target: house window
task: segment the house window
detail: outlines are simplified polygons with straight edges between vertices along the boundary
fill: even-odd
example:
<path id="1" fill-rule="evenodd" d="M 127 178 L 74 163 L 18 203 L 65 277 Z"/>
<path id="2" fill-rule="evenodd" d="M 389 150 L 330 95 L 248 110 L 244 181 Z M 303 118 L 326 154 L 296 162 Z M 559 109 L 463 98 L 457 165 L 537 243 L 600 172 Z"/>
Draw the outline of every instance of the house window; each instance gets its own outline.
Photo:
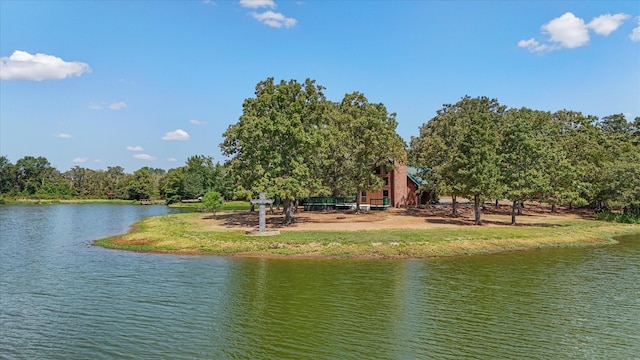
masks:
<path id="1" fill-rule="evenodd" d="M 387 190 L 383 190 L 383 198 L 388 198 L 389 196 L 389 191 Z"/>
<path id="2" fill-rule="evenodd" d="M 389 185 L 389 179 L 388 177 L 384 177 L 383 179 L 384 181 L 384 185 L 387 186 Z"/>
<path id="3" fill-rule="evenodd" d="M 366 194 L 366 192 L 362 192 L 361 195 L 361 201 L 359 202 L 363 203 L 366 203 L 367 199 Z"/>

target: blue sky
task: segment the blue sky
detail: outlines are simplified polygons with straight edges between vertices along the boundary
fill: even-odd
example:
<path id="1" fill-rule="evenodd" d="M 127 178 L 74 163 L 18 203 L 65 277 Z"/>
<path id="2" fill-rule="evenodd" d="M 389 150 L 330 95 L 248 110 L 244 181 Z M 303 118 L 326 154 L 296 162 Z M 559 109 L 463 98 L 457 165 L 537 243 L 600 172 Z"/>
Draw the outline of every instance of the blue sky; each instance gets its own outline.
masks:
<path id="1" fill-rule="evenodd" d="M 398 132 L 406 141 L 446 103 L 456 103 L 463 95 L 496 97 L 503 105 L 549 111 L 569 109 L 600 117 L 623 112 L 629 121 L 640 114 L 640 2 L 636 1 L 464 1 L 102 1 L 0 1 L 0 153 L 14 162 L 24 156 L 44 156 L 61 172 L 77 165 L 98 170 L 118 165 L 130 173 L 144 166 L 168 169 L 184 165 L 189 156 L 202 154 L 224 163 L 218 146 L 227 127 L 241 116 L 243 99 L 253 96 L 256 83 L 267 78 L 303 81 L 309 77 L 325 87 L 327 99 L 339 102 L 346 93 L 360 91 L 372 102 L 381 102 L 398 117 Z"/>

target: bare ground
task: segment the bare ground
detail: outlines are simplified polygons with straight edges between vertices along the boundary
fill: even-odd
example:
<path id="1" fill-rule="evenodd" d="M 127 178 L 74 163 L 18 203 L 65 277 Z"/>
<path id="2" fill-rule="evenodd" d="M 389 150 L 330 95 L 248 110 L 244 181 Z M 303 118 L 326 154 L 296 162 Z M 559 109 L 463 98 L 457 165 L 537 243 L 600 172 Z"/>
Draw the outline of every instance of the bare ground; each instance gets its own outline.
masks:
<path id="1" fill-rule="evenodd" d="M 420 208 L 398 209 L 392 208 L 382 211 L 371 211 L 366 213 L 356 214 L 352 211 L 298 211 L 295 216 L 296 223 L 287 226 L 283 225 L 284 217 L 280 210 L 274 209 L 274 213 L 267 212 L 267 228 L 283 231 L 318 231 L 322 230 L 359 231 L 377 229 L 415 229 L 448 228 L 474 225 L 473 206 L 467 203 L 459 204 L 458 211 L 459 217 L 451 217 L 451 205 L 447 203 Z M 570 210 L 566 207 L 558 207 L 557 213 L 552 214 L 550 206 L 546 204 L 526 203 L 522 214 L 516 218 L 518 226 L 543 226 L 563 220 L 592 219 L 593 215 L 590 209 L 576 209 Z M 199 227 L 212 230 L 221 228 L 250 230 L 258 227 L 258 211 L 254 212 L 236 212 L 222 213 L 215 216 L 207 215 L 198 220 Z M 500 204 L 496 209 L 495 204 L 486 203 L 482 213 L 482 220 L 483 226 L 510 226 L 511 218 L 511 207 L 507 204 Z"/>

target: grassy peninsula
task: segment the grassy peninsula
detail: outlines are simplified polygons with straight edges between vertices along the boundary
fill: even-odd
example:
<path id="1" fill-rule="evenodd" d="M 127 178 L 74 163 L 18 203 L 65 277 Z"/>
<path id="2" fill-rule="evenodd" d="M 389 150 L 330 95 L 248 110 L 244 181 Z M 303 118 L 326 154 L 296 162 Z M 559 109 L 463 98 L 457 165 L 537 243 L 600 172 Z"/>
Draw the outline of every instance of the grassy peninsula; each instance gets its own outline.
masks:
<path id="1" fill-rule="evenodd" d="M 247 236 L 246 231 L 257 225 L 257 214 L 248 212 L 229 212 L 216 215 L 199 213 L 186 213 L 147 218 L 133 225 L 128 234 L 98 240 L 93 244 L 107 248 L 133 251 L 176 254 L 322 258 L 425 258 L 490 253 L 543 248 L 603 245 L 615 243 L 614 236 L 640 232 L 640 225 L 612 223 L 564 215 L 531 215 L 518 226 L 507 225 L 508 218 L 500 215 L 489 216 L 484 226 L 473 226 L 470 218 L 451 218 L 401 210 L 360 215 L 336 213 L 332 214 L 304 213 L 299 214 L 297 224 L 291 227 L 278 227 L 282 216 L 271 215 L 268 219 L 268 228 L 280 230 L 280 234 L 273 236 Z"/>

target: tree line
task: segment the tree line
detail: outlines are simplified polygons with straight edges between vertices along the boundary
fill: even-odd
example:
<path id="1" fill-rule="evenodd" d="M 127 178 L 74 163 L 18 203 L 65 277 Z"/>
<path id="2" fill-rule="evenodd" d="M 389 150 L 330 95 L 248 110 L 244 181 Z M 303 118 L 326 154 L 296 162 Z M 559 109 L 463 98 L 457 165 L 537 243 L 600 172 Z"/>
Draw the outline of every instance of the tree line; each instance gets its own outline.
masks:
<path id="1" fill-rule="evenodd" d="M 169 203 L 180 201 L 184 199 L 195 199 L 202 196 L 208 191 L 216 191 L 231 200 L 234 189 L 223 166 L 214 162 L 210 156 L 196 155 L 189 158 L 184 166 L 167 171 L 158 168 L 142 167 L 131 174 L 125 173 L 124 168 L 119 166 L 109 167 L 105 170 L 94 170 L 76 166 L 65 172 L 61 172 L 52 166 L 45 157 L 25 156 L 12 164 L 6 156 L 0 156 L 0 195 L 7 197 L 19 197 L 43 199 L 67 199 L 74 198 L 140 200 L 149 199 L 164 199 Z"/>
<path id="2" fill-rule="evenodd" d="M 550 203 L 554 212 L 557 204 L 580 205 L 591 205 L 598 211 L 623 208 L 629 212 L 639 213 L 640 205 L 640 116 L 632 122 L 628 122 L 623 114 L 614 114 L 601 119 L 574 111 L 562 110 L 553 113 L 525 108 L 507 108 L 494 99 L 483 97 L 472 98 L 467 96 L 454 104 L 447 104 L 431 119 L 420 127 L 420 135 L 411 138 L 408 154 L 410 163 L 422 168 L 422 176 L 437 193 L 450 195 L 453 200 L 453 215 L 456 216 L 455 198 L 463 197 L 473 200 L 476 225 L 481 223 L 481 207 L 487 199 L 509 199 L 512 205 L 512 223 L 516 223 L 516 214 L 524 201 L 535 200 Z"/>
<path id="3" fill-rule="evenodd" d="M 145 167 L 126 175 L 121 167 L 110 167 L 105 170 L 90 170 L 77 166 L 61 174 L 44 158 L 25 157 L 12 165 L 6 157 L 0 157 L 0 192 L 11 196 L 86 197 L 132 199 L 163 198 L 170 202 L 196 198 L 210 191 L 216 191 L 226 199 L 249 199 L 263 192 L 282 203 L 287 223 L 294 221 L 295 201 L 311 196 L 356 196 L 365 191 L 380 189 L 385 184 L 373 171 L 380 168 L 391 170 L 398 161 L 420 168 L 427 190 L 454 198 L 453 215 L 457 214 L 456 199 L 462 197 L 473 200 L 476 223 L 480 225 L 482 205 L 492 199 L 508 199 L 512 204 L 512 223 L 522 202 L 533 200 L 549 203 L 554 211 L 557 205 L 583 206 L 590 205 L 597 209 L 623 209 L 638 212 L 640 207 L 640 117 L 629 123 L 623 114 L 614 114 L 601 119 L 575 111 L 561 110 L 554 113 L 526 108 L 508 108 L 494 99 L 466 96 L 454 104 L 446 104 L 420 127 L 418 136 L 412 137 L 408 146 L 396 132 L 397 122 L 395 113 L 389 113 L 383 103 L 371 103 L 360 91 L 347 94 L 339 101 L 329 101 L 324 94 L 325 88 L 309 78 L 301 83 L 295 80 L 275 82 L 272 77 L 256 84 L 254 96 L 244 100 L 241 118 L 225 130 L 220 148 L 228 159 L 224 164 L 214 163 L 212 158 L 200 155 L 189 158 L 185 166 L 167 171 Z"/>

